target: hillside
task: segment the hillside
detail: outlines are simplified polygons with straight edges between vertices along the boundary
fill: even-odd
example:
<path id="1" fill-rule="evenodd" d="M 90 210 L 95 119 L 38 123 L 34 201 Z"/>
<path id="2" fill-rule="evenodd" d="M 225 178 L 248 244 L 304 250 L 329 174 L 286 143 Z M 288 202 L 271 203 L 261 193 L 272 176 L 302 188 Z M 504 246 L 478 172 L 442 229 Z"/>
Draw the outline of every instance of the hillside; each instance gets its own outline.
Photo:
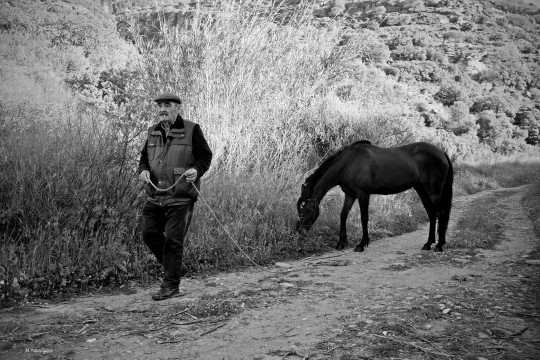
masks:
<path id="1" fill-rule="evenodd" d="M 476 133 L 479 141 L 490 146 L 493 151 L 507 153 L 524 150 L 524 143 L 537 144 L 540 119 L 540 11 L 533 3 L 498 0 L 485 1 L 451 0 L 331 1 L 321 2 L 292 0 L 283 2 L 249 1 L 250 8 L 271 13 L 285 23 L 288 16 L 299 13 L 313 17 L 312 23 L 320 28 L 340 28 L 340 37 L 336 49 L 356 53 L 356 59 L 383 70 L 388 77 L 408 86 L 410 93 L 417 99 L 416 110 L 428 127 L 440 128 L 459 136 Z M 3 10 L 3 33 L 14 32 L 26 39 L 28 33 L 34 31 L 46 38 L 41 41 L 53 44 L 47 50 L 60 47 L 69 53 L 58 59 L 58 51 L 46 56 L 51 64 L 44 64 L 36 55 L 24 58 L 21 62 L 54 68 L 77 92 L 92 82 L 109 80 L 107 74 L 123 65 L 131 56 L 126 44 L 121 46 L 112 31 L 113 26 L 117 27 L 122 38 L 132 41 L 133 29 L 149 37 L 159 35 L 161 24 L 183 28 L 194 13 L 218 11 L 219 3 L 207 1 L 170 0 L 150 3 L 140 0 L 103 0 L 99 2 L 86 0 L 70 1 L 46 1 L 39 3 L 20 1 L 2 1 L 7 5 Z M 350 83 L 336 92 L 348 94 Z M 62 21 L 56 21 L 57 14 L 62 14 Z"/>
<path id="2" fill-rule="evenodd" d="M 373 63 L 388 75 L 412 87 L 422 94 L 418 109 L 427 126 L 440 127 L 459 135 L 472 131 L 476 122 L 480 141 L 490 144 L 494 151 L 513 152 L 512 146 L 525 142 L 538 144 L 538 127 L 540 119 L 540 59 L 540 10 L 532 2 L 447 0 L 369 1 L 352 1 L 338 0 L 322 2 L 290 1 L 279 2 L 278 9 L 285 17 L 303 7 L 315 18 L 314 23 L 321 27 L 338 27 L 342 29 L 342 40 L 338 46 L 347 46 L 348 40 L 368 31 L 373 31 L 378 40 L 373 46 L 385 46 L 389 53 L 369 54 L 373 49 L 359 49 L 358 56 L 364 63 Z M 130 19 L 137 18 L 141 30 L 147 34 L 154 34 L 163 20 L 171 26 L 182 26 L 197 6 L 211 10 L 212 2 L 180 1 L 162 1 L 162 6 L 146 5 L 144 1 L 109 1 L 107 9 L 116 16 L 121 32 Z M 262 11 L 268 11 L 271 1 L 256 1 Z M 506 149 L 493 131 L 503 133 L 506 127 L 506 134 L 497 134 L 506 140 Z M 510 132 L 511 124 L 516 125 L 516 129 Z"/>

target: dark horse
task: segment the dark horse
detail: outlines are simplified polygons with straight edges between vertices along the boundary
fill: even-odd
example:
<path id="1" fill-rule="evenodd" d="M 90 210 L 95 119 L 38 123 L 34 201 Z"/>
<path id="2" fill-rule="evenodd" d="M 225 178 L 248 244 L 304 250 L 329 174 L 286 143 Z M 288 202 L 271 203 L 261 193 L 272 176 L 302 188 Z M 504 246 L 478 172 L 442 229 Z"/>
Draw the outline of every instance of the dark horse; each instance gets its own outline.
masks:
<path id="1" fill-rule="evenodd" d="M 383 148 L 373 145 L 368 141 L 363 140 L 355 143 L 339 151 L 324 161 L 306 180 L 301 189 L 301 195 L 297 203 L 298 217 L 296 231 L 308 230 L 319 216 L 319 204 L 328 191 L 338 184 L 346 195 L 340 218 L 340 236 L 336 249 L 341 250 L 347 245 L 346 220 L 353 204 L 357 198 L 360 206 L 363 238 L 354 250 L 360 252 L 369 245 L 368 226 L 368 209 L 370 194 L 396 194 L 412 188 L 416 190 L 427 212 L 430 224 L 428 240 L 421 250 L 430 250 L 435 240 L 436 221 L 439 220 L 438 234 L 439 240 L 433 251 L 441 252 L 445 243 L 445 236 L 448 225 L 452 200 L 452 189 L 454 173 L 451 161 L 445 153 L 433 145 L 423 142 L 419 142 L 399 147 Z"/>

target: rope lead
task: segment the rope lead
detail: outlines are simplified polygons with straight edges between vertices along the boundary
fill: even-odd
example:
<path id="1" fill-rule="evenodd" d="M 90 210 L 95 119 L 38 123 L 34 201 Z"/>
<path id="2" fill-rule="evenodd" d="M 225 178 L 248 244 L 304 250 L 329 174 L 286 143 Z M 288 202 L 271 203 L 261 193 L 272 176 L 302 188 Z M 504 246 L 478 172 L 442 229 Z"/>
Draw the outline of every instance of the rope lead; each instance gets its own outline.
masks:
<path id="1" fill-rule="evenodd" d="M 191 185 L 192 184 L 196 191 L 208 208 L 214 217 L 225 232 L 229 238 L 240 251 L 251 263 L 257 267 L 261 267 L 245 253 L 236 241 L 235 241 L 221 222 L 206 200 L 202 195 L 196 186 L 192 181 Z M 148 183 L 152 185 L 157 191 L 164 192 L 169 190 L 173 188 L 180 180 L 186 174 L 182 174 L 176 181 L 173 185 L 168 188 L 164 189 L 157 188 L 153 183 L 153 182 L 149 180 Z"/>

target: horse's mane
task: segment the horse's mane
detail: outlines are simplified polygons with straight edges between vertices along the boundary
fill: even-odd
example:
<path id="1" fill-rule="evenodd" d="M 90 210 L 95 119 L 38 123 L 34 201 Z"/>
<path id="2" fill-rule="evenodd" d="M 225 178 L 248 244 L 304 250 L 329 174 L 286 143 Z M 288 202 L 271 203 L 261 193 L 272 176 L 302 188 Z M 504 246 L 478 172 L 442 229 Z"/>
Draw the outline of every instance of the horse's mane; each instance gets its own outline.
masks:
<path id="1" fill-rule="evenodd" d="M 313 173 L 307 177 L 304 183 L 308 186 L 312 187 L 314 182 L 324 174 L 333 162 L 344 153 L 344 152 L 358 144 L 371 144 L 371 142 L 367 140 L 361 140 L 355 142 L 352 144 L 342 148 L 323 161 Z"/>

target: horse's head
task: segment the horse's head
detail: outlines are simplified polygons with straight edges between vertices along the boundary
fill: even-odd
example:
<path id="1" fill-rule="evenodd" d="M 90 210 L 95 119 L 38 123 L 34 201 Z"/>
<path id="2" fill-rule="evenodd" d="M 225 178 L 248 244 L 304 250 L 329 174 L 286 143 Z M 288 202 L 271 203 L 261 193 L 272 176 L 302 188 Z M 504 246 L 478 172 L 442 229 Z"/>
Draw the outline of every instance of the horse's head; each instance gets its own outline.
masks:
<path id="1" fill-rule="evenodd" d="M 296 231 L 301 232 L 304 230 L 309 230 L 319 216 L 319 204 L 315 198 L 309 198 L 307 193 L 307 189 L 305 184 L 303 184 L 302 187 L 301 195 L 297 202 L 298 219 L 296 226 Z"/>

